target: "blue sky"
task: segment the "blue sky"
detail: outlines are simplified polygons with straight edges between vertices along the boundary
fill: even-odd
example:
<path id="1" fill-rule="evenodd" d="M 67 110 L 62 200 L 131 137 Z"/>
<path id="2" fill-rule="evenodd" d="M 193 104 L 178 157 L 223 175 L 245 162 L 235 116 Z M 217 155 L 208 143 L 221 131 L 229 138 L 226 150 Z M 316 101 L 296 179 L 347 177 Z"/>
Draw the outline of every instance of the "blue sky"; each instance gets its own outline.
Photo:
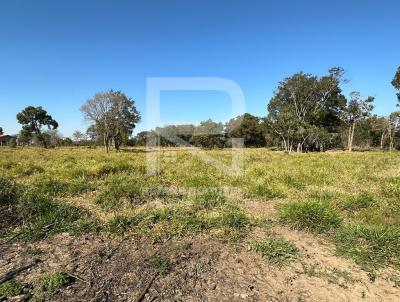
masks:
<path id="1" fill-rule="evenodd" d="M 1 107 L 0 124 L 7 133 L 16 133 L 20 128 L 15 119 L 17 113 L 27 105 L 43 106 L 59 123 L 61 132 L 68 137 L 75 130 L 85 130 L 85 125 L 79 107 L 98 90 L 119 89 L 136 100 L 137 107 L 144 115 L 146 100 L 146 77 L 221 77 L 233 80 L 243 89 L 246 102 L 246 111 L 259 116 L 265 116 L 267 103 L 280 80 L 296 72 L 301 71 L 323 75 L 332 66 L 343 66 L 352 82 L 344 87 L 345 94 L 356 89 L 363 94 L 376 96 L 376 114 L 386 114 L 395 109 L 396 97 L 390 82 L 400 62 L 400 28 L 398 24 L 400 7 L 399 0 L 374 1 L 370 0 L 236 1 L 209 0 L 201 1 L 150 0 L 146 1 L 83 1 L 1 0 L 0 5 L 0 103 Z M 230 117 L 230 99 L 222 92 L 166 92 L 161 95 L 161 116 L 164 123 L 185 122 L 196 123 L 209 117 L 223 121 Z M 145 115 L 142 122 L 136 129 L 145 130 Z"/>

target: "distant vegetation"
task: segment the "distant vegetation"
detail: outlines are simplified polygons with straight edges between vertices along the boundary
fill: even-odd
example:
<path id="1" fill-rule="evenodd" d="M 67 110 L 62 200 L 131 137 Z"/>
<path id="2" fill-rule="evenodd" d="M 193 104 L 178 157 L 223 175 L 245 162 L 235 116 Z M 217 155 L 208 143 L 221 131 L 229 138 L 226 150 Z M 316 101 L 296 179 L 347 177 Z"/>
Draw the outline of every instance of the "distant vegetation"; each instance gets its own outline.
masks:
<path id="1" fill-rule="evenodd" d="M 289 152 L 324 151 L 330 149 L 346 149 L 351 152 L 354 148 L 361 149 L 375 148 L 392 150 L 400 148 L 400 111 L 395 111 L 386 116 L 372 115 L 374 97 L 369 96 L 363 97 L 360 92 L 353 92 L 347 97 L 343 95 L 341 86 L 347 83 L 344 70 L 338 66 L 329 70 L 328 74 L 321 77 L 301 72 L 284 79 L 278 86 L 267 106 L 268 110 L 266 117 L 257 117 L 247 113 L 232 119 L 226 123 L 216 122 L 209 119 L 197 125 L 171 125 L 141 132 L 132 138 L 133 131 L 141 118 L 133 99 L 118 91 L 100 92 L 83 104 L 81 110 L 90 125 L 85 133 L 76 130 L 70 138 L 65 138 L 57 131 L 58 123 L 41 107 L 28 107 L 16 116 L 23 128 L 12 145 L 37 145 L 45 147 L 64 146 L 94 146 L 103 145 L 107 153 L 113 146 L 117 151 L 122 146 L 144 146 L 148 140 L 157 140 L 161 146 L 187 146 L 191 145 L 203 148 L 223 148 L 232 146 L 232 139 L 241 138 L 245 147 L 268 147 L 280 149 Z M 400 90 L 400 66 L 392 82 L 394 88 Z M 397 97 L 400 105 L 400 91 Z"/>

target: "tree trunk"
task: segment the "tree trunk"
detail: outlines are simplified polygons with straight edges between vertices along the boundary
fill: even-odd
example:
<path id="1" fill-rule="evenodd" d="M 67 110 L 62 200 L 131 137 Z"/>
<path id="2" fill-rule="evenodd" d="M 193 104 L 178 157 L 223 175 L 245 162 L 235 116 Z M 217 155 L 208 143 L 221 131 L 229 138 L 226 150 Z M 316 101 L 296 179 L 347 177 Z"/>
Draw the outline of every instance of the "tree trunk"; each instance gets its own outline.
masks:
<path id="1" fill-rule="evenodd" d="M 355 122 L 351 124 L 349 128 L 348 139 L 348 151 L 351 152 L 352 152 L 352 148 L 354 135 L 355 126 Z"/>
<path id="2" fill-rule="evenodd" d="M 385 132 L 382 132 L 380 144 L 380 149 L 383 150 L 384 140 L 385 136 Z"/>

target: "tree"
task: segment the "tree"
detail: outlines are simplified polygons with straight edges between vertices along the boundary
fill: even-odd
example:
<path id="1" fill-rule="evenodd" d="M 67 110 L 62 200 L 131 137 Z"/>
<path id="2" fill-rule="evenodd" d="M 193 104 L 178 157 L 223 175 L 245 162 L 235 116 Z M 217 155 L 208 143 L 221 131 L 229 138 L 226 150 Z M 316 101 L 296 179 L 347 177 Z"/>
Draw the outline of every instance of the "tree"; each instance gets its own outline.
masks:
<path id="1" fill-rule="evenodd" d="M 396 135 L 400 130 L 400 111 L 398 111 L 390 114 L 388 118 L 388 124 L 387 122 L 388 128 L 389 145 L 389 149 L 391 153 L 394 148 L 394 139 Z"/>
<path id="2" fill-rule="evenodd" d="M 278 87 L 268 105 L 268 111 L 267 124 L 271 128 L 273 133 L 282 140 L 286 152 L 291 152 L 295 147 L 298 152 L 303 151 L 304 147 L 311 148 L 311 144 L 318 143 L 319 149 L 323 150 L 326 139 L 331 134 L 336 133 L 340 123 L 339 113 L 345 105 L 346 101 L 344 96 L 341 93 L 340 84 L 347 81 L 343 79 L 344 71 L 342 68 L 336 67 L 329 70 L 328 76 L 319 77 L 301 72 L 297 73 L 290 77 L 286 78 L 279 83 Z M 322 128 L 326 131 L 321 131 L 317 128 Z"/>
<path id="3" fill-rule="evenodd" d="M 87 135 L 79 131 L 74 131 L 74 133 L 72 135 L 73 140 L 76 142 L 80 142 L 84 140 L 87 140 Z"/>
<path id="4" fill-rule="evenodd" d="M 245 147 L 260 147 L 265 146 L 265 137 L 261 119 L 257 117 L 247 113 L 244 114 L 244 115 L 234 118 L 229 121 L 226 126 L 227 138 L 242 138 Z"/>
<path id="5" fill-rule="evenodd" d="M 345 108 L 342 113 L 342 119 L 348 128 L 347 139 L 347 143 L 348 151 L 351 152 L 352 150 L 355 128 L 357 122 L 364 119 L 369 116 L 373 108 L 374 108 L 372 104 L 374 100 L 374 97 L 369 96 L 366 98 L 361 98 L 361 94 L 358 92 L 350 92 L 350 100 Z"/>
<path id="6" fill-rule="evenodd" d="M 213 122 L 211 119 L 201 122 L 199 126 L 195 127 L 193 134 L 190 140 L 190 143 L 197 147 L 210 148 L 221 148 L 225 146 L 225 140 L 224 125 L 221 123 Z"/>
<path id="7" fill-rule="evenodd" d="M 0 127 L 0 135 L 3 135 L 4 134 L 3 129 L 4 128 Z"/>
<path id="8" fill-rule="evenodd" d="M 42 144 L 44 148 L 47 148 L 47 143 L 44 136 L 42 131 L 42 127 L 46 125 L 49 130 L 54 130 L 58 128 L 58 124 L 42 107 L 38 107 L 28 106 L 21 112 L 17 114 L 17 119 L 20 124 L 22 124 L 23 131 L 25 131 L 27 136 L 29 132 L 31 136 L 34 133 L 37 137 L 38 141 Z"/>
<path id="9" fill-rule="evenodd" d="M 123 142 L 125 140 L 131 135 L 136 125 L 140 120 L 140 115 L 134 104 L 133 100 L 120 91 L 111 91 L 97 93 L 94 97 L 88 100 L 81 108 L 86 120 L 92 122 L 91 131 L 94 131 L 98 136 L 102 136 L 106 152 L 108 153 L 113 140 L 116 149 L 118 150 Z"/>
<path id="10" fill-rule="evenodd" d="M 391 83 L 399 92 L 397 93 L 397 97 L 399 102 L 400 103 L 400 67 L 398 67 L 397 71 L 394 78 L 393 79 Z M 400 104 L 399 103 L 398 105 L 396 106 L 400 106 Z"/>

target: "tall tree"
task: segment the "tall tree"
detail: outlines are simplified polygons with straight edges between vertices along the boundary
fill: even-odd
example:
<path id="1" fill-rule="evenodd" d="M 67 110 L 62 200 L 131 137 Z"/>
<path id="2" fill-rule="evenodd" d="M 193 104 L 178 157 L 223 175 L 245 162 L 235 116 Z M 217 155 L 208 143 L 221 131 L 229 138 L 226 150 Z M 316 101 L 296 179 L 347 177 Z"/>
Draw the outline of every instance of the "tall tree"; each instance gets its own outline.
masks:
<path id="1" fill-rule="evenodd" d="M 3 129 L 4 128 L 0 127 L 0 135 L 3 135 L 4 134 Z"/>
<path id="2" fill-rule="evenodd" d="M 374 108 L 372 104 L 374 100 L 374 97 L 369 96 L 366 98 L 362 98 L 360 92 L 350 92 L 350 99 L 346 107 L 343 111 L 341 116 L 343 121 L 348 127 L 347 143 L 348 151 L 351 153 L 352 149 L 355 129 L 356 125 L 360 120 L 364 119 L 369 116 L 373 108 Z"/>
<path id="3" fill-rule="evenodd" d="M 52 117 L 52 116 L 47 113 L 48 112 L 41 107 L 37 107 L 29 106 L 24 109 L 24 110 L 17 114 L 17 119 L 20 124 L 22 124 L 22 129 L 27 136 L 28 132 L 30 135 L 35 134 L 38 140 L 43 147 L 47 148 L 48 145 L 45 138 L 43 134 L 42 127 L 45 126 L 50 130 L 54 130 L 58 128 L 58 124 Z"/>
<path id="4" fill-rule="evenodd" d="M 394 148 L 394 140 L 396 135 L 400 130 L 400 111 L 398 111 L 390 114 L 388 118 L 388 131 L 389 143 L 389 149 L 391 153 Z"/>
<path id="5" fill-rule="evenodd" d="M 398 67 L 397 71 L 391 83 L 392 83 L 392 84 L 399 92 L 397 94 L 398 100 L 399 102 L 400 103 L 400 67 Z M 400 106 L 400 104 L 399 103 L 398 105 L 396 106 Z"/>
<path id="6" fill-rule="evenodd" d="M 278 87 L 268 105 L 268 115 L 267 120 L 269 125 L 273 131 L 283 142 L 285 151 L 290 152 L 295 148 L 298 152 L 302 151 L 304 146 L 307 146 L 314 142 L 318 142 L 320 149 L 323 149 L 322 144 L 327 133 L 335 132 L 340 123 L 339 114 L 346 102 L 344 97 L 341 93 L 340 84 L 346 81 L 343 79 L 344 71 L 342 68 L 336 67 L 329 70 L 328 76 L 319 77 L 301 72 L 285 79 L 279 83 Z M 326 131 L 321 131 L 317 128 L 324 128 Z"/>
<path id="7" fill-rule="evenodd" d="M 103 138 L 105 150 L 108 153 L 113 140 L 117 151 L 125 139 L 127 139 L 132 133 L 136 125 L 140 120 L 140 114 L 136 108 L 133 100 L 120 91 L 111 91 L 97 93 L 94 97 L 88 100 L 81 108 L 86 120 L 90 121 L 92 123 L 91 130 L 96 132 L 98 136 L 102 136 Z"/>

